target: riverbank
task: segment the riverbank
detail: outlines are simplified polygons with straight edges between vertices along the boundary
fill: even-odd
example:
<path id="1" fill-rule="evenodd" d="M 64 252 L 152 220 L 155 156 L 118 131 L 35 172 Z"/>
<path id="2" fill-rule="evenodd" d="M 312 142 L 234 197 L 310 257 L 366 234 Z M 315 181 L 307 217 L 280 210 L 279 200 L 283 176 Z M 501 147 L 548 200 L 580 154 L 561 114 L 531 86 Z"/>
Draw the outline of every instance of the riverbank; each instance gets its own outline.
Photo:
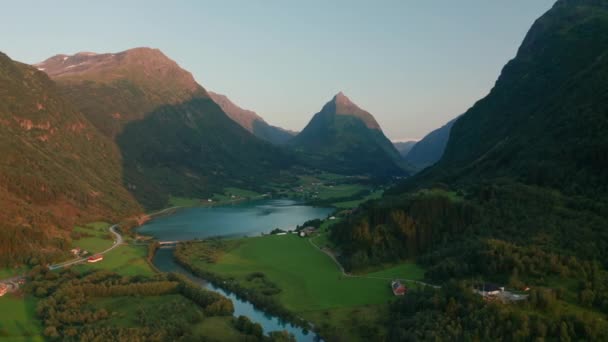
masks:
<path id="1" fill-rule="evenodd" d="M 221 240 L 184 243 L 178 247 L 177 257 L 181 264 L 206 278 L 213 279 L 236 292 L 270 307 L 280 309 L 286 317 L 295 317 L 314 323 L 316 332 L 325 337 L 338 336 L 347 337 L 349 341 L 360 341 L 362 336 L 369 336 L 362 331 L 383 326 L 378 320 L 383 318 L 388 308 L 385 304 L 395 298 L 390 287 L 390 277 L 415 280 L 421 280 L 423 271 L 414 264 L 399 265 L 364 276 L 353 277 L 342 274 L 338 266 L 327 256 L 310 243 L 307 238 L 301 238 L 293 234 L 288 234 L 230 240 Z M 358 316 L 369 317 L 366 321 L 353 325 Z M 410 289 L 420 286 L 412 283 Z M 378 331 L 379 337 L 383 331 Z"/>

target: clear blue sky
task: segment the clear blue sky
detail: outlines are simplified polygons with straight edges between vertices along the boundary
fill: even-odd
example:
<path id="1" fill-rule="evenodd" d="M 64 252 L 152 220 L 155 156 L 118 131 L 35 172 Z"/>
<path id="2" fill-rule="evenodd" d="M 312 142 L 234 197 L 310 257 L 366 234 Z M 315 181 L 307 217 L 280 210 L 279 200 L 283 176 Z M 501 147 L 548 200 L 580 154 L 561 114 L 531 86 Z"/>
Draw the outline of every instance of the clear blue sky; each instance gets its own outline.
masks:
<path id="1" fill-rule="evenodd" d="M 535 19 L 551 7 L 555 0 L 371 1 L 324 1 L 247 0 L 235 1 L 25 1 L 3 1 L 0 13 L 0 49 L 14 59 L 28 63 L 36 63 L 58 53 L 72 54 L 79 51 L 116 52 L 139 46 L 156 47 L 190 71 L 205 88 L 228 95 L 238 105 L 256 111 L 270 123 L 299 131 L 317 111 L 338 91 L 342 91 L 361 107 L 371 112 L 391 139 L 419 138 L 463 112 L 490 90 L 505 63 L 514 56 L 525 34 Z"/>

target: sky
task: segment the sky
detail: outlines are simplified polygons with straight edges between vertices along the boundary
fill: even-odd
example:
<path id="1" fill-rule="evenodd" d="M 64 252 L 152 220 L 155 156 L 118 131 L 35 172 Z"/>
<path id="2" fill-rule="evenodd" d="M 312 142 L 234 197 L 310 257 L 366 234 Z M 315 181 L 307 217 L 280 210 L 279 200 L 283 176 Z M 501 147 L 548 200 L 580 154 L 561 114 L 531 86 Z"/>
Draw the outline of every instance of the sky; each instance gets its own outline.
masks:
<path id="1" fill-rule="evenodd" d="M 392 141 L 417 139 L 462 113 L 489 92 L 504 65 L 515 56 L 517 49 L 533 22 L 553 5 L 554 0 L 508 0 L 498 1 L 476 0 L 431 0 L 421 1 L 399 0 L 312 0 L 134 1 L 10 1 L 0 0 L 0 51 L 21 62 L 36 63 L 56 54 L 72 54 L 80 51 L 115 52 L 141 46 L 158 48 L 192 74 L 206 89 L 225 94 L 239 106 L 256 111 L 271 124 L 294 130 L 301 130 L 316 112 L 340 90 L 354 102 L 374 115 L 385 133 Z"/>

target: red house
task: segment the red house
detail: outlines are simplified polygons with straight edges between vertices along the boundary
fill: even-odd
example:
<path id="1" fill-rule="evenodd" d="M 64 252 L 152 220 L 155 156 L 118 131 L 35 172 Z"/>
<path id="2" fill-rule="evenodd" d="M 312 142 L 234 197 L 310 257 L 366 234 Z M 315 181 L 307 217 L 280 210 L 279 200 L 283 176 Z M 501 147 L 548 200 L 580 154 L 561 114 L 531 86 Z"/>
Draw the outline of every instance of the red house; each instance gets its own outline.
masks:
<path id="1" fill-rule="evenodd" d="M 402 296 L 406 294 L 407 290 L 407 289 L 400 281 L 396 280 L 394 280 L 393 282 L 392 280 L 391 287 L 393 292 L 395 296 Z"/>
<path id="2" fill-rule="evenodd" d="M 87 262 L 92 263 L 98 262 L 103 260 L 103 255 L 97 254 L 99 255 L 96 255 L 92 256 L 87 259 Z"/>

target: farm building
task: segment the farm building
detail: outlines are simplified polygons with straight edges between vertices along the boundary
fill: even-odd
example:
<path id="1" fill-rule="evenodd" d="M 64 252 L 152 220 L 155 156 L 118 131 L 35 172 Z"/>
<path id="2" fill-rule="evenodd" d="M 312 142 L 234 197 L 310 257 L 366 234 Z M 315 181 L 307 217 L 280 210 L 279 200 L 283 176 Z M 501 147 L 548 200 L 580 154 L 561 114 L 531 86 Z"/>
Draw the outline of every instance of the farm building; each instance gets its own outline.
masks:
<path id="1" fill-rule="evenodd" d="M 474 291 L 482 296 L 486 297 L 487 296 L 495 296 L 499 294 L 504 291 L 504 287 L 491 283 L 484 283 L 475 287 Z"/>
<path id="2" fill-rule="evenodd" d="M 406 294 L 407 290 L 407 289 L 399 280 L 395 280 L 391 282 L 391 287 L 393 292 L 395 296 L 402 296 Z"/>
<path id="3" fill-rule="evenodd" d="M 103 260 L 103 255 L 96 255 L 89 257 L 87 260 L 87 262 L 92 263 L 98 262 Z"/>
<path id="4" fill-rule="evenodd" d="M 8 291 L 8 286 L 6 284 L 2 283 L 0 283 L 0 296 L 4 296 Z"/>
<path id="5" fill-rule="evenodd" d="M 309 226 L 300 230 L 299 234 L 302 238 L 303 237 L 309 236 L 315 233 L 316 229 L 315 227 Z"/>

